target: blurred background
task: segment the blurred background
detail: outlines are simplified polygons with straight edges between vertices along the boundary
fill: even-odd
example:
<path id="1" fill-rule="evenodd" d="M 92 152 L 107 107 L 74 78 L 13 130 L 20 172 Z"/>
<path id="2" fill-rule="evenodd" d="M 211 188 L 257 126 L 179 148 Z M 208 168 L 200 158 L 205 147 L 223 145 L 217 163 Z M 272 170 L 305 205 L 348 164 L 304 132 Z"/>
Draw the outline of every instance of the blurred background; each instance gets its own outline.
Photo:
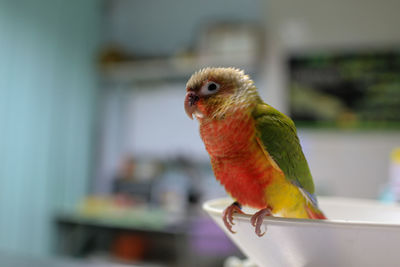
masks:
<path id="1" fill-rule="evenodd" d="M 396 201 L 399 194 L 400 135 L 400 33 L 398 29 L 400 2 L 391 0 L 352 0 L 348 1 L 226 0 L 216 1 L 172 0 L 168 1 L 108 0 L 50 0 L 22 1 L 0 0 L 0 266 L 188 266 L 239 266 L 238 259 L 245 258 L 201 210 L 201 204 L 208 199 L 227 196 L 222 187 L 215 181 L 206 152 L 198 134 L 198 123 L 188 119 L 183 109 L 186 81 L 195 70 L 205 66 L 232 66 L 243 68 L 254 80 L 264 100 L 294 118 L 307 159 L 311 168 L 319 195 L 365 198 Z"/>

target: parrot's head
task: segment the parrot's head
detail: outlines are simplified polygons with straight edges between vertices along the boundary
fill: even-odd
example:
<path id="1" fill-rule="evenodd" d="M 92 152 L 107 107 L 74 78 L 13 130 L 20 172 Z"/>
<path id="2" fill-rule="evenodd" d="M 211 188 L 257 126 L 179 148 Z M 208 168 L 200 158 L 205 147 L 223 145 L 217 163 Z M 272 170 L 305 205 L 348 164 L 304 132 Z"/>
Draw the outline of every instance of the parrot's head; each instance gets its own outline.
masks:
<path id="1" fill-rule="evenodd" d="M 238 109 L 247 109 L 253 105 L 258 97 L 258 94 L 252 80 L 239 69 L 231 68 L 205 68 L 194 73 L 188 81 L 186 87 L 187 91 L 184 104 L 185 110 L 188 116 L 193 120 L 193 114 L 198 120 L 209 119 L 220 119 L 233 112 Z"/>

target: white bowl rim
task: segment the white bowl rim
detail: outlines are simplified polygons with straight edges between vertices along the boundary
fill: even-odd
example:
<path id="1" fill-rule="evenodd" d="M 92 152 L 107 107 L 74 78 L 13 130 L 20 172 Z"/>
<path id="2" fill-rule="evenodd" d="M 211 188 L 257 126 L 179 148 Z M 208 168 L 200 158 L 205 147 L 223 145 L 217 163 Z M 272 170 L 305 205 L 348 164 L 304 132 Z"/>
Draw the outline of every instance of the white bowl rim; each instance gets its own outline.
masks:
<path id="1" fill-rule="evenodd" d="M 288 226 L 297 226 L 300 224 L 303 226 L 313 226 L 317 225 L 323 227 L 357 227 L 380 228 L 384 227 L 399 230 L 400 224 L 393 223 L 375 222 L 366 221 L 344 220 L 333 220 L 328 218 L 327 220 L 304 219 L 276 217 L 266 216 L 263 222 L 273 225 Z M 214 206 L 223 204 L 232 203 L 232 199 L 228 198 L 219 198 L 206 201 L 201 208 L 211 215 L 215 215 L 222 216 L 222 211 Z M 385 206 L 391 208 L 396 208 L 400 211 L 400 207 L 397 205 L 380 203 L 376 201 L 369 199 L 345 198 L 334 198 L 326 197 L 326 200 L 332 201 L 336 200 L 345 201 L 351 201 L 354 203 L 364 203 L 368 202 L 371 204 Z M 235 218 L 244 221 L 250 221 L 251 215 L 249 214 L 235 214 Z"/>

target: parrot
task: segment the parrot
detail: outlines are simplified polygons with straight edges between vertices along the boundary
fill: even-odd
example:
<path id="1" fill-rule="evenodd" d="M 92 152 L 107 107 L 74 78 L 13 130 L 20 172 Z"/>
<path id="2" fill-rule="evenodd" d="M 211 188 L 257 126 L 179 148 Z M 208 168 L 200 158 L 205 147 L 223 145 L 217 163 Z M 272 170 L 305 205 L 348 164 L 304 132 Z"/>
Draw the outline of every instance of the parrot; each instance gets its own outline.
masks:
<path id="1" fill-rule="evenodd" d="M 233 199 L 233 203 L 224 210 L 222 216 L 223 224 L 233 234 L 234 213 L 243 213 L 242 206 L 251 207 L 258 211 L 252 215 L 250 221 L 255 230 L 256 235 L 260 237 L 266 233 L 260 229 L 266 216 L 312 219 L 326 219 L 325 215 L 318 207 L 313 180 L 308 164 L 301 147 L 294 122 L 290 118 L 271 106 L 263 102 L 252 79 L 241 70 L 233 67 L 207 67 L 195 72 L 189 79 L 186 85 L 186 93 L 184 101 L 184 108 L 186 113 L 191 119 L 196 118 L 199 123 L 200 136 L 210 157 L 210 161 L 214 175 Z"/>

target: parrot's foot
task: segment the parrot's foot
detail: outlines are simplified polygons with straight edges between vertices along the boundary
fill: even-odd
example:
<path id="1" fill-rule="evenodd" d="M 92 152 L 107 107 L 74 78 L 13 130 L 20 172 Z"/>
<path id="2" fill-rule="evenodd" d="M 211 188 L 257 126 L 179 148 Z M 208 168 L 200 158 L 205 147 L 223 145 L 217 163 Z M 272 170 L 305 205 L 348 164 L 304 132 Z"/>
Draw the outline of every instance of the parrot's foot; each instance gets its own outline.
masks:
<path id="1" fill-rule="evenodd" d="M 227 229 L 232 233 L 237 233 L 232 230 L 232 226 L 234 225 L 233 218 L 233 214 L 235 213 L 239 213 L 244 214 L 242 210 L 241 211 L 241 206 L 238 202 L 234 202 L 234 203 L 227 207 L 223 212 L 223 221 Z"/>
<path id="2" fill-rule="evenodd" d="M 254 228 L 255 226 L 255 233 L 260 237 L 264 235 L 266 231 L 265 232 L 261 232 L 261 226 L 263 222 L 264 217 L 267 216 L 272 216 L 271 209 L 269 208 L 264 208 L 254 214 L 251 218 L 251 223 Z"/>

